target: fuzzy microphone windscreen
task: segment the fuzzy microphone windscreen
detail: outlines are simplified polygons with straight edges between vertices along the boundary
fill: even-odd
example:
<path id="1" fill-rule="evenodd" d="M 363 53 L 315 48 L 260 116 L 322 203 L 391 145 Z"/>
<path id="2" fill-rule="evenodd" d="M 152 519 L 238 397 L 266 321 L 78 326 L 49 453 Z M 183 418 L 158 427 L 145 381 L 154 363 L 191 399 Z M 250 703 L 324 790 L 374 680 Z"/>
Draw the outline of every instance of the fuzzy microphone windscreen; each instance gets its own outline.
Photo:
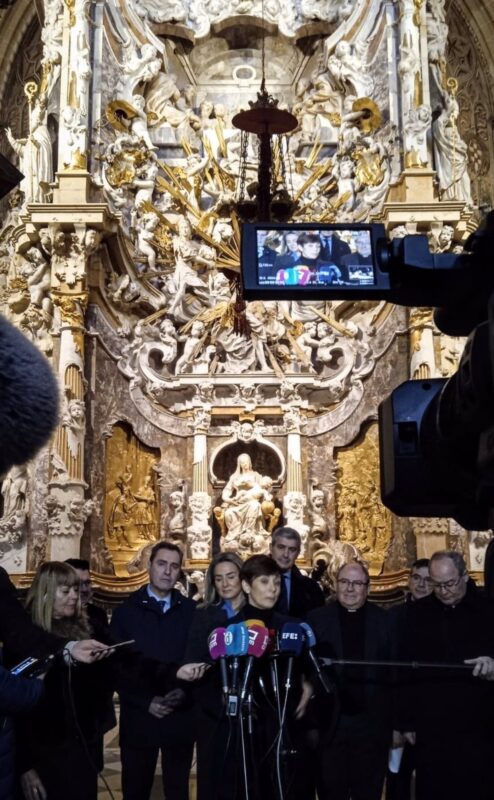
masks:
<path id="1" fill-rule="evenodd" d="M 0 478 L 11 466 L 21 464 L 31 459 L 48 440 L 58 422 L 59 404 L 59 392 L 56 378 L 48 361 L 25 336 L 4 318 L 0 316 Z"/>

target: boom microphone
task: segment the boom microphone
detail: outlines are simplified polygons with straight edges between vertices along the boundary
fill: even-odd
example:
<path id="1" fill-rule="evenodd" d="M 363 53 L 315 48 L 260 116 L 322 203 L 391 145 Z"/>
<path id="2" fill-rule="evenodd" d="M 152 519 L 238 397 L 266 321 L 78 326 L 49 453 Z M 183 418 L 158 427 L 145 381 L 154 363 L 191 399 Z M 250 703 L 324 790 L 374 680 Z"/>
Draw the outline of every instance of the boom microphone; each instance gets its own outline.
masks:
<path id="1" fill-rule="evenodd" d="M 249 634 L 248 657 L 240 692 L 240 699 L 242 703 L 245 698 L 253 667 L 254 659 L 259 658 L 264 654 L 268 646 L 269 640 L 269 632 L 266 627 L 255 624 L 248 627 Z"/>
<path id="2" fill-rule="evenodd" d="M 304 631 L 299 623 L 292 623 L 288 622 L 283 625 L 280 636 L 280 649 L 281 655 L 289 655 L 287 674 L 285 685 L 287 692 L 291 685 L 291 678 L 293 667 L 293 657 L 301 654 L 304 644 Z"/>
<path id="3" fill-rule="evenodd" d="M 222 690 L 225 696 L 228 695 L 229 687 L 226 659 L 226 646 L 225 642 L 226 628 L 220 627 L 213 630 L 213 631 L 208 638 L 208 646 L 210 655 L 214 662 L 219 659 L 222 685 Z"/>
<path id="4" fill-rule="evenodd" d="M 4 318 L 0 317 L 0 477 L 14 465 L 20 465 L 32 458 L 36 453 L 48 440 L 58 421 L 59 405 L 59 392 L 55 376 L 47 359 L 25 336 Z"/>
<path id="5" fill-rule="evenodd" d="M 313 630 L 307 622 L 301 622 L 300 625 L 304 633 L 304 641 L 308 654 L 319 680 L 325 691 L 329 694 L 333 691 L 327 677 L 321 669 L 318 659 L 313 650 L 316 644 L 316 638 Z"/>
<path id="6" fill-rule="evenodd" d="M 227 716 L 236 716 L 238 709 L 238 692 L 239 670 L 239 657 L 247 654 L 249 643 L 249 636 L 247 627 L 242 623 L 228 625 L 225 635 L 225 644 L 227 657 L 232 659 L 231 666 L 232 677 L 230 686 L 230 690 L 228 694 L 227 711 Z"/>

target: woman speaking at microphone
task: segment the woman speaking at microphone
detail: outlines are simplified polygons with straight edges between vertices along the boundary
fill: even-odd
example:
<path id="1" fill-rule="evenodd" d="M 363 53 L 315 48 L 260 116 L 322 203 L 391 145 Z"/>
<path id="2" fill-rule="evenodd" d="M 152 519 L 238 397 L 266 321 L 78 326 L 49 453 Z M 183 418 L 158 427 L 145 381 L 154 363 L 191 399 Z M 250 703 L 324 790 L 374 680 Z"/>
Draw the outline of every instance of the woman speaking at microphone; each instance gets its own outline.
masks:
<path id="1" fill-rule="evenodd" d="M 227 717 L 225 709 L 225 703 L 222 695 L 220 670 L 209 654 L 208 636 L 214 629 L 251 620 L 263 625 L 270 630 L 280 630 L 289 619 L 273 610 L 279 596 L 281 584 L 281 572 L 275 561 L 266 555 L 253 555 L 239 569 L 237 579 L 236 598 L 226 598 L 223 584 L 219 577 L 222 571 L 226 569 L 224 559 L 231 559 L 232 554 L 221 554 L 214 559 L 209 569 L 218 596 L 217 603 L 207 604 L 196 611 L 196 619 L 191 628 L 184 666 L 178 672 L 177 677 L 185 680 L 198 681 L 198 699 L 197 784 L 197 800 L 231 800 L 242 797 L 241 780 L 236 773 L 236 761 L 235 742 L 238 732 L 236 725 L 238 718 Z M 265 717 L 274 714 L 267 699 L 260 695 L 257 705 L 256 732 L 265 740 L 274 726 L 271 721 L 264 731 Z M 307 685 L 302 692 L 302 696 L 295 711 L 295 715 L 302 715 L 313 688 Z M 226 599 L 237 613 L 229 618 L 224 605 Z M 201 679 L 201 662 L 214 665 Z M 265 785 L 266 798 L 273 796 L 273 787 Z"/>

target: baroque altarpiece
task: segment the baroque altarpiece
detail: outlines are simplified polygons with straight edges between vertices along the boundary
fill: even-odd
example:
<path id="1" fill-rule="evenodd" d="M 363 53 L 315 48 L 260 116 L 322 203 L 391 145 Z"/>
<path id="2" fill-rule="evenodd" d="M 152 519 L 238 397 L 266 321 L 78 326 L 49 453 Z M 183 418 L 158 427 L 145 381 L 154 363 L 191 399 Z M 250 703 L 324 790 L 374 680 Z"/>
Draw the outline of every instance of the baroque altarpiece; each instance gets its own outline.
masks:
<path id="1" fill-rule="evenodd" d="M 466 530 L 448 520 L 396 518 L 380 503 L 377 406 L 404 379 L 448 376 L 455 371 L 464 343 L 437 331 L 430 310 L 363 301 L 247 302 L 245 332 L 234 329 L 241 234 L 237 206 L 240 177 L 254 186 L 258 156 L 256 137 L 242 137 L 231 118 L 254 99 L 264 76 L 268 92 L 297 117 L 297 129 L 272 141 L 273 174 L 281 172 L 294 205 L 294 222 L 383 222 L 390 238 L 426 233 L 433 252 L 455 251 L 476 227 L 493 197 L 493 155 L 488 14 L 480 2 L 476 17 L 462 0 L 136 0 L 18 0 L 0 12 L 1 150 L 26 176 L 0 207 L 0 310 L 47 355 L 59 377 L 62 411 L 56 437 L 32 462 L 9 472 L 1 484 L 0 563 L 22 582 L 44 558 L 88 557 L 100 592 L 121 592 L 143 583 L 149 546 L 162 537 L 179 543 L 185 551 L 187 571 L 198 586 L 210 557 L 221 548 L 247 554 L 266 551 L 271 530 L 282 522 L 300 531 L 302 568 L 324 559 L 331 572 L 342 560 L 358 553 L 368 562 L 376 591 L 399 585 L 411 560 L 446 546 L 465 553 L 471 571 L 480 571 L 489 534 Z"/>

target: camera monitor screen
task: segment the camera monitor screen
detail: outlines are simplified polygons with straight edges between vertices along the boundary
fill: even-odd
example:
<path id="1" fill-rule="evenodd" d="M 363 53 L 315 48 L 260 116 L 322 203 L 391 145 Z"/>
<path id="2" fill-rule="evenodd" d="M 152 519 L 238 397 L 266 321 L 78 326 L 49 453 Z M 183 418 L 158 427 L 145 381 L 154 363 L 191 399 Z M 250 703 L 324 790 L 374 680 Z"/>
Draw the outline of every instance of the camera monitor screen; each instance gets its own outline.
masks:
<path id="1" fill-rule="evenodd" d="M 247 296 L 287 296 L 311 299 L 326 291 L 334 296 L 359 292 L 366 295 L 372 289 L 382 288 L 383 276 L 376 262 L 375 248 L 376 232 L 381 226 L 348 224 L 344 225 L 329 225 L 310 223 L 284 224 L 267 223 L 244 226 L 242 254 L 242 272 Z"/>

